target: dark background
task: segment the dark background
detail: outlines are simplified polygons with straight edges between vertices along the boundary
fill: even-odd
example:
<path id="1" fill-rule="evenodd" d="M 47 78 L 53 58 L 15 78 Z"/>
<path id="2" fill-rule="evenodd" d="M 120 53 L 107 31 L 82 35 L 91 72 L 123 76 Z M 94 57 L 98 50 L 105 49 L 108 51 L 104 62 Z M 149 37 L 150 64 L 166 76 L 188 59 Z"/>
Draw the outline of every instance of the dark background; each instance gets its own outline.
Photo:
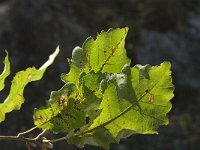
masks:
<path id="1" fill-rule="evenodd" d="M 117 150 L 127 150 L 131 149 L 140 150 L 195 150 L 200 149 L 200 76 L 200 0 L 98 0 L 22 0 L 0 0 L 0 69 L 3 70 L 3 60 L 5 56 L 4 50 L 7 49 L 9 53 L 11 62 L 11 76 L 6 81 L 6 89 L 1 94 L 1 103 L 8 94 L 11 78 L 19 71 L 31 66 L 35 66 L 38 68 L 47 60 L 49 55 L 54 51 L 57 45 L 60 45 L 61 52 L 53 65 L 47 71 L 44 78 L 41 81 L 30 84 L 25 90 L 25 95 L 26 101 L 22 106 L 22 110 L 13 112 L 7 115 L 6 121 L 0 124 L 0 135 L 15 135 L 32 127 L 33 123 L 32 118 L 33 108 L 44 105 L 49 96 L 51 91 L 59 89 L 63 84 L 60 80 L 60 74 L 63 72 L 68 72 L 69 67 L 67 63 L 67 58 L 71 58 L 71 52 L 75 46 L 81 46 L 85 39 L 91 35 L 95 38 L 96 32 L 112 28 L 128 26 L 130 28 L 126 43 L 128 55 L 132 60 L 132 65 L 139 63 L 157 65 L 166 60 L 172 62 L 173 77 L 173 81 L 176 87 L 175 92 L 175 96 L 172 101 L 173 108 L 169 115 L 170 122 L 169 126 L 162 126 L 159 130 L 160 135 L 134 135 L 121 141 L 120 144 L 112 144 L 110 149 Z M 0 141 L 0 150 L 17 150 L 26 149 L 22 142 L 4 142 Z M 79 149 L 72 145 L 67 145 L 66 142 L 61 142 L 54 145 L 57 150 L 67 149 L 72 150 Z M 83 149 L 98 149 L 97 147 L 87 146 Z"/>

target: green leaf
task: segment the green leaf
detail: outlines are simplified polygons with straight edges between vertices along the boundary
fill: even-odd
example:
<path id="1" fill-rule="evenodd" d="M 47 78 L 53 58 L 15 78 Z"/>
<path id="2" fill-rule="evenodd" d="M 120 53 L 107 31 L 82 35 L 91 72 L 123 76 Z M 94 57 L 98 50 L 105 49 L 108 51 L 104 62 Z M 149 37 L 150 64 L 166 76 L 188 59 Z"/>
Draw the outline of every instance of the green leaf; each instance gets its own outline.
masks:
<path id="1" fill-rule="evenodd" d="M 63 81 L 68 82 L 73 82 L 77 84 L 78 82 L 79 75 L 82 71 L 87 73 L 91 71 L 92 69 L 95 73 L 99 71 L 103 73 L 118 73 L 120 72 L 122 67 L 126 64 L 130 64 L 130 59 L 128 59 L 126 55 L 126 51 L 124 47 L 125 43 L 125 40 L 128 30 L 127 26 L 126 28 L 110 30 L 107 32 L 103 31 L 99 34 L 97 36 L 96 40 L 90 37 L 85 41 L 82 47 L 83 48 L 77 47 L 75 48 L 72 53 L 72 59 L 68 62 L 70 62 L 70 71 L 67 75 L 63 74 L 61 78 L 62 78 Z"/>
<path id="2" fill-rule="evenodd" d="M 22 103 L 24 103 L 24 101 L 23 92 L 25 87 L 29 82 L 36 81 L 41 79 L 48 66 L 52 64 L 55 58 L 59 52 L 59 48 L 57 48 L 55 52 L 51 55 L 50 56 L 48 61 L 39 69 L 34 68 L 34 67 L 26 69 L 25 71 L 21 71 L 16 74 L 12 81 L 12 83 L 9 95 L 8 96 L 4 102 L 0 104 L 0 122 L 4 121 L 5 119 L 5 114 L 14 110 L 19 110 L 21 107 Z"/>
<path id="3" fill-rule="evenodd" d="M 91 124 L 84 132 L 91 135 L 95 133 L 98 128 L 104 127 L 112 135 L 113 141 L 118 142 L 121 138 L 126 137 L 134 133 L 147 134 L 152 134 L 157 133 L 157 128 L 161 125 L 168 125 L 168 120 L 166 114 L 170 111 L 171 107 L 170 99 L 173 97 L 173 91 L 174 87 L 171 78 L 170 63 L 165 62 L 158 66 L 153 67 L 147 66 L 150 68 L 145 71 L 140 71 L 141 67 L 136 66 L 131 69 L 127 65 L 123 68 L 122 73 L 113 75 L 108 79 L 107 84 L 102 101 L 100 107 L 102 110 L 100 114 Z M 149 76 L 149 79 L 145 78 L 140 79 L 141 73 Z M 105 147 L 105 145 L 101 145 L 101 146 Z"/>
<path id="4" fill-rule="evenodd" d="M 3 90 L 5 85 L 4 84 L 6 77 L 9 76 L 10 72 L 10 63 L 8 57 L 8 53 L 6 50 L 6 56 L 4 62 L 4 69 L 2 73 L 1 75 L 0 73 L 0 91 Z"/>
<path id="5" fill-rule="evenodd" d="M 96 73 L 92 71 L 91 72 L 87 74 L 83 73 L 80 75 L 79 82 L 79 87 L 77 88 L 74 83 L 69 82 L 64 85 L 60 90 L 52 92 L 50 99 L 47 106 L 46 107 L 42 107 L 38 109 L 35 109 L 34 116 L 34 124 L 40 128 L 50 130 L 56 133 L 61 132 L 68 132 L 72 130 L 73 129 L 79 128 L 86 124 L 86 117 L 90 117 L 87 119 L 91 119 L 97 116 L 96 110 L 98 110 L 98 106 L 99 106 L 102 95 L 99 89 L 99 87 L 101 80 L 106 77 L 101 73 Z M 62 103 L 59 101 L 63 101 Z"/>
<path id="6" fill-rule="evenodd" d="M 68 132 L 74 128 L 82 127 L 85 123 L 84 113 L 81 107 L 82 107 L 80 102 L 74 99 L 77 95 L 77 91 L 76 86 L 72 83 L 66 83 L 60 90 L 52 92 L 48 105 L 39 109 L 35 109 L 34 116 L 34 122 L 36 126 L 43 129 L 47 129 L 51 130 L 56 133 L 59 132 Z"/>

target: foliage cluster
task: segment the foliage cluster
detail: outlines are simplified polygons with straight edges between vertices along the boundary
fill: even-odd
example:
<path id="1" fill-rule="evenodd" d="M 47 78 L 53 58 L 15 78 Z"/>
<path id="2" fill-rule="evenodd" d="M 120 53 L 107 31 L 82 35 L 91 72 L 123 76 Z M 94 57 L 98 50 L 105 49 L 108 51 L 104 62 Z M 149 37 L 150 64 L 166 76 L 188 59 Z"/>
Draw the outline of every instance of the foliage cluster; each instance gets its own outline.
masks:
<path id="1" fill-rule="evenodd" d="M 68 74 L 62 74 L 61 78 L 65 85 L 57 91 L 53 91 L 46 106 L 39 108 L 35 108 L 33 116 L 35 125 L 34 129 L 39 128 L 44 131 L 48 130 L 56 134 L 63 132 L 67 135 L 58 139 L 47 140 L 43 138 L 38 142 L 41 138 L 37 138 L 30 140 L 21 136 L 17 136 L 17 138 L 30 144 L 31 143 L 39 144 L 42 148 L 51 148 L 51 143 L 63 140 L 67 140 L 67 142 L 82 147 L 86 144 L 98 146 L 108 149 L 111 142 L 118 142 L 122 139 L 134 134 L 158 134 L 157 130 L 160 125 L 167 125 L 168 121 L 167 114 L 170 110 L 172 106 L 170 102 L 173 96 L 174 87 L 172 83 L 171 72 L 170 68 L 171 66 L 169 62 L 163 62 L 158 66 L 144 65 L 137 65 L 130 67 L 131 60 L 126 56 L 125 39 L 129 29 L 127 27 L 120 29 L 111 29 L 106 32 L 102 31 L 94 40 L 92 37 L 87 38 L 82 47 L 75 47 L 72 53 L 72 57 L 69 61 L 70 66 L 70 70 Z M 59 51 L 58 47 L 57 50 L 50 56 L 48 61 L 39 69 L 33 67 L 17 73 L 12 82 L 10 93 L 4 102 L 0 104 L 0 122 L 5 121 L 5 114 L 15 110 L 19 110 L 24 101 L 23 92 L 26 85 L 30 82 L 40 80 L 48 66 L 52 64 Z M 7 54 L 4 61 L 5 66 L 4 70 L 0 76 L 0 90 L 4 89 L 4 82 L 10 71 L 10 65 Z"/>

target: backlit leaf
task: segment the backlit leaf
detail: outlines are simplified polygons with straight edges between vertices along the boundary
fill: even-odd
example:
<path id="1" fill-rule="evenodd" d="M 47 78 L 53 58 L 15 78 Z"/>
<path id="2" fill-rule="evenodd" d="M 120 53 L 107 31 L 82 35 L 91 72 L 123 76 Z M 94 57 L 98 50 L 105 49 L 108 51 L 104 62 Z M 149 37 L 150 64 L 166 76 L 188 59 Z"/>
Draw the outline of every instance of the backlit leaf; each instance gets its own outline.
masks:
<path id="1" fill-rule="evenodd" d="M 100 128 L 104 128 L 112 135 L 113 141 L 119 142 L 121 138 L 129 136 L 134 133 L 147 134 L 152 134 L 157 133 L 157 128 L 161 125 L 168 125 L 168 120 L 166 114 L 170 111 L 171 107 L 170 99 L 173 97 L 173 90 L 174 88 L 171 79 L 170 63 L 164 62 L 159 66 L 151 67 L 144 73 L 149 75 L 149 79 L 144 78 L 140 79 L 140 69 L 136 66 L 132 68 L 125 66 L 120 74 L 115 74 L 110 77 L 107 81 L 107 86 L 105 90 L 104 95 L 100 107 L 102 111 L 99 116 L 97 116 L 85 132 L 90 135 L 96 134 L 96 130 Z M 153 100 L 150 102 L 148 97 L 150 93 L 153 95 Z M 83 137 L 86 144 L 87 137 Z M 101 145 L 98 143 L 101 146 L 106 147 L 106 145 Z"/>
<path id="2" fill-rule="evenodd" d="M 3 90 L 5 85 L 4 84 L 6 77 L 9 76 L 10 72 L 10 63 L 8 58 L 8 54 L 6 50 L 6 54 L 7 54 L 4 61 L 4 69 L 2 73 L 1 75 L 0 73 L 0 91 Z"/>
<path id="3" fill-rule="evenodd" d="M 128 28 L 121 28 L 123 29 L 118 29 L 110 30 L 107 32 L 103 31 L 99 34 L 97 36 L 96 40 L 91 37 L 88 38 L 84 43 L 82 47 L 83 48 L 77 47 L 75 48 L 72 53 L 72 59 L 68 62 L 70 62 L 70 72 L 66 75 L 62 74 L 62 80 L 66 82 L 73 82 L 77 83 L 78 81 L 79 75 L 82 71 L 87 73 L 91 71 L 92 69 L 95 73 L 99 71 L 105 73 L 103 72 L 110 73 L 119 73 L 122 67 L 126 64 L 130 64 L 130 59 L 128 59 L 126 55 L 126 51 L 124 47 L 125 43 L 125 39 L 128 31 Z"/>
<path id="4" fill-rule="evenodd" d="M 82 107 L 80 101 L 73 99 L 78 96 L 77 95 L 77 90 L 74 84 L 72 83 L 67 83 L 67 84 L 63 86 L 60 90 L 52 92 L 48 105 L 39 109 L 35 109 L 34 116 L 34 121 L 37 126 L 43 129 L 48 129 L 53 131 L 54 132 L 68 132 L 74 128 L 82 127 L 85 123 L 84 113 L 82 109 L 80 108 Z"/>
<path id="5" fill-rule="evenodd" d="M 23 71 L 18 72 L 13 79 L 9 95 L 8 96 L 3 103 L 0 104 L 0 122 L 4 121 L 5 119 L 5 114 L 10 112 L 14 110 L 19 110 L 21 107 L 22 103 L 24 103 L 24 99 L 23 94 L 24 89 L 27 84 L 33 81 L 36 81 L 41 79 L 48 66 L 53 62 L 59 51 L 58 47 L 57 49 L 51 56 L 50 54 L 49 60 L 39 69 L 34 68 L 36 67 L 29 68 Z"/>

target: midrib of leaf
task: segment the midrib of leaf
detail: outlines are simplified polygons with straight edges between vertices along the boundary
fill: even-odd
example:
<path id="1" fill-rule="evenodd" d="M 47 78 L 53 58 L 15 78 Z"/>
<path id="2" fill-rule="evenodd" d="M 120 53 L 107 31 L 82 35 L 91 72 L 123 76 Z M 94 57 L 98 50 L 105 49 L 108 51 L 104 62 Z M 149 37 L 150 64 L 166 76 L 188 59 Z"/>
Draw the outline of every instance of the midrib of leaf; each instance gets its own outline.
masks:
<path id="1" fill-rule="evenodd" d="M 119 42 L 117 43 L 115 47 L 110 49 L 112 51 L 110 55 L 109 55 L 105 61 L 101 66 L 99 70 L 102 72 L 104 68 L 109 61 L 112 57 L 116 51 L 118 47 L 121 43 L 126 37 L 127 31 L 125 27 L 124 31 L 125 29 L 125 36 L 121 38 Z M 98 59 L 99 59 L 99 58 L 98 57 Z M 89 63 L 90 65 L 90 62 Z"/>

